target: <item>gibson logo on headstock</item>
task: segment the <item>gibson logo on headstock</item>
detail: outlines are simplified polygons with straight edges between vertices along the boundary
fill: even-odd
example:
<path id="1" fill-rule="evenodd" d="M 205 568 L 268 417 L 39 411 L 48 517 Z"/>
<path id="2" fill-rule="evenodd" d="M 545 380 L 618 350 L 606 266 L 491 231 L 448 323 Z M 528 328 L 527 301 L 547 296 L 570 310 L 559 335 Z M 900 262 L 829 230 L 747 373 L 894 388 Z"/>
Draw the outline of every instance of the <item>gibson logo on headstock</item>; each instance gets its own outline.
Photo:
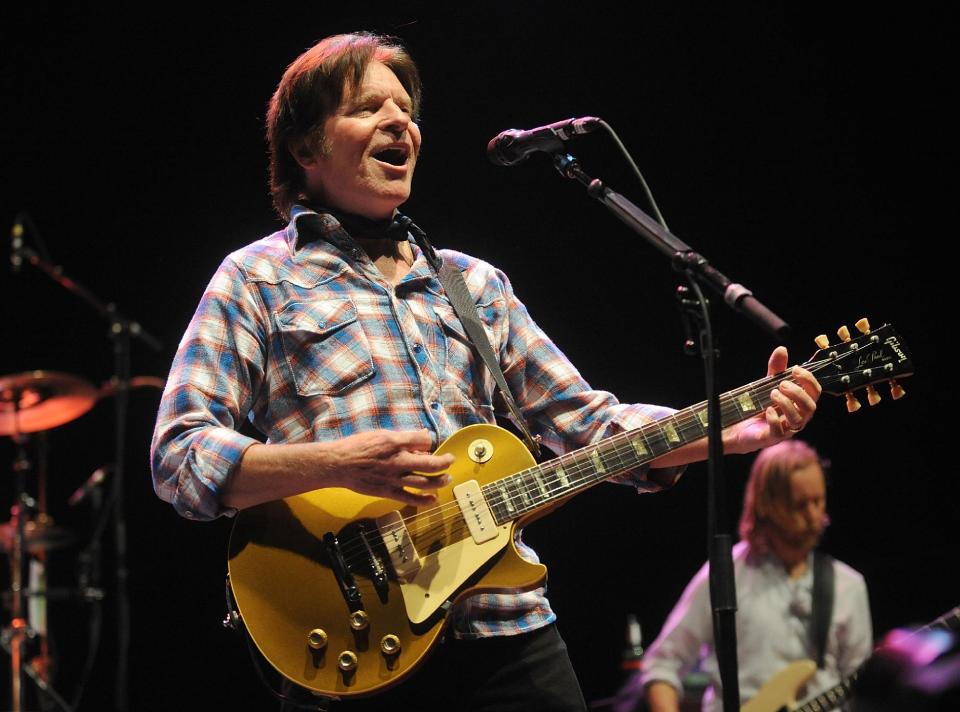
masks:
<path id="1" fill-rule="evenodd" d="M 886 344 L 896 353 L 898 357 L 898 361 L 901 363 L 908 359 L 907 355 L 899 348 L 899 342 L 897 338 L 893 336 L 887 338 L 884 342 Z"/>

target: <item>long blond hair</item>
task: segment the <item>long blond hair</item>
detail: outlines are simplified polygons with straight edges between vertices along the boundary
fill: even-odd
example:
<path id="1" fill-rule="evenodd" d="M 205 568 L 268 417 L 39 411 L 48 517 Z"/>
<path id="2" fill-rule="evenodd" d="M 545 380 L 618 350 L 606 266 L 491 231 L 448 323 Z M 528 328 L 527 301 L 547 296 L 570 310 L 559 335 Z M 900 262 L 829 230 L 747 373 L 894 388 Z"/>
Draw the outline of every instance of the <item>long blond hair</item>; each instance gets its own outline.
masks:
<path id="1" fill-rule="evenodd" d="M 740 538 L 748 542 L 753 550 L 761 552 L 768 548 L 767 533 L 771 527 L 776 527 L 775 512 L 789 506 L 791 502 L 791 474 L 797 470 L 812 464 L 820 464 L 819 455 L 813 447 L 802 441 L 791 439 L 761 450 L 753 463 L 744 496 L 744 502 L 739 527 Z"/>

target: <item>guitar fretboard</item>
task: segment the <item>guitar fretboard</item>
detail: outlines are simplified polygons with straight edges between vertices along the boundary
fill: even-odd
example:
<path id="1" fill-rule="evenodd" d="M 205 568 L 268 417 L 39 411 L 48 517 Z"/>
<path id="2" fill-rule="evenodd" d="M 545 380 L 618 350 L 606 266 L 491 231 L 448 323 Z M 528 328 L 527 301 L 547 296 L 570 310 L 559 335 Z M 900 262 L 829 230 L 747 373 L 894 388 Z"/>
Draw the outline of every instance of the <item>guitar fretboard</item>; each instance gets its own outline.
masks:
<path id="1" fill-rule="evenodd" d="M 627 431 L 554 459 L 492 482 L 483 487 L 483 494 L 498 523 L 503 524 L 609 478 L 627 472 L 688 443 L 704 438 L 707 434 L 707 402 L 702 402 L 636 429 Z M 771 402 L 770 393 L 781 381 L 791 378 L 788 371 L 761 380 L 722 395 L 720 401 L 722 428 L 760 414 Z"/>

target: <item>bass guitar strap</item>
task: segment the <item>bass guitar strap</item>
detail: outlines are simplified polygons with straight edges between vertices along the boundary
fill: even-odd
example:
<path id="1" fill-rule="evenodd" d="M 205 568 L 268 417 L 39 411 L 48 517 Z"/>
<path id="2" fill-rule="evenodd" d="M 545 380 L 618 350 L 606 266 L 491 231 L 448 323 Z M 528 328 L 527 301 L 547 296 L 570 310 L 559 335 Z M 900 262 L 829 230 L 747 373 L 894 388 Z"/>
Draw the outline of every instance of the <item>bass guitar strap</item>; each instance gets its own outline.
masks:
<path id="1" fill-rule="evenodd" d="M 818 550 L 814 550 L 812 605 L 812 623 L 817 665 L 820 670 L 824 668 L 828 634 L 832 617 L 834 602 L 834 570 L 832 557 Z"/>

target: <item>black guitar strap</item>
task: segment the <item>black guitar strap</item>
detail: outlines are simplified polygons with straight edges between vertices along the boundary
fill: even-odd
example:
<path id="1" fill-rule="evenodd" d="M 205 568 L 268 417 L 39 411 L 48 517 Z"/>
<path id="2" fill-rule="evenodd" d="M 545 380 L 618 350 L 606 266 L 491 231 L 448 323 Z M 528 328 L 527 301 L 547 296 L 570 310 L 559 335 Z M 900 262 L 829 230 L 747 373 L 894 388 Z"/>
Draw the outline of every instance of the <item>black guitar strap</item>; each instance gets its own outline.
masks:
<path id="1" fill-rule="evenodd" d="M 475 350 L 494 378 L 504 400 L 516 424 L 523 436 L 524 442 L 535 458 L 539 459 L 540 453 L 539 442 L 530 432 L 516 402 L 511 393 L 490 342 L 480 320 L 476 305 L 459 270 L 443 261 L 426 238 L 426 234 L 406 216 L 396 213 L 394 217 L 394 224 L 398 224 L 411 233 L 430 264 L 437 273 L 440 281 Z"/>
<path id="2" fill-rule="evenodd" d="M 812 605 L 812 621 L 814 641 L 816 647 L 817 665 L 820 669 L 824 668 L 828 634 L 832 617 L 834 601 L 834 570 L 832 557 L 818 550 L 814 550 Z"/>

